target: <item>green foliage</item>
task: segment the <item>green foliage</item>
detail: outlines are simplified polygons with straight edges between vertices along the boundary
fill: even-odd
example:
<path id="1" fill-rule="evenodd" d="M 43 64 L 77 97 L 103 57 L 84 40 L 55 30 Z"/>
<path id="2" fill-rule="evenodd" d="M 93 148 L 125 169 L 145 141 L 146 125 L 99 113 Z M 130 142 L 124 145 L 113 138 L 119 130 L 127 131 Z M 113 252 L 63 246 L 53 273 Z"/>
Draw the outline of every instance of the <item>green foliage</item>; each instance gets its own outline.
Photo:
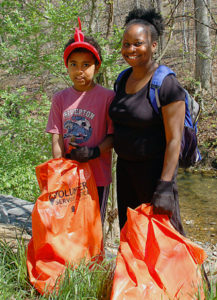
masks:
<path id="1" fill-rule="evenodd" d="M 58 293 L 54 292 L 48 299 L 57 300 L 74 299 L 78 300 L 83 299 L 110 300 L 114 270 L 114 264 L 110 261 L 104 260 L 101 264 L 93 263 L 86 264 L 82 261 L 77 267 L 68 267 L 65 272 Z"/>
<path id="2" fill-rule="evenodd" d="M 81 11 L 84 1 L 80 0 L 74 1 L 69 5 L 68 1 L 64 0 L 53 3 L 49 1 L 38 0 L 25 2 L 19 1 L 11 1 L 3 0 L 0 4 L 1 11 L 0 26 L 0 35 L 2 39 L 2 43 L 0 47 L 0 57 L 2 62 L 0 66 L 12 74 L 19 74 L 25 72 L 30 72 L 36 75 L 42 75 L 46 69 L 52 70 L 53 73 L 60 74 L 62 73 L 63 64 L 61 59 L 64 44 L 68 39 L 77 24 L 77 16 Z"/>
<path id="3" fill-rule="evenodd" d="M 5 194 L 10 194 L 16 197 L 32 201 L 36 199 L 39 194 L 38 186 L 35 174 L 35 166 L 49 159 L 51 152 L 51 143 L 48 134 L 45 134 L 45 130 L 50 103 L 45 95 L 39 94 L 40 98 L 39 99 L 28 96 L 25 88 L 21 88 L 12 92 L 8 91 L 0 91 L 1 102 L 0 111 L 0 127 L 1 131 L 0 136 L 0 154 L 1 158 L 0 173 L 1 182 L 0 193 Z"/>
<path id="4" fill-rule="evenodd" d="M 27 280 L 27 273 L 26 262 L 25 247 L 22 239 L 17 239 L 17 247 L 16 252 L 13 246 L 1 240 L 0 241 L 0 299 L 26 299 L 27 295 L 30 294 L 30 290 L 33 290 Z"/>
<path id="5" fill-rule="evenodd" d="M 47 71 L 57 77 L 66 80 L 66 72 L 62 57 L 64 45 L 74 34 L 74 28 L 78 25 L 77 16 L 85 18 L 84 16 L 89 13 L 90 5 L 88 1 L 80 0 L 69 2 L 65 0 L 55 2 L 51 1 L 36 0 L 27 2 L 2 0 L 0 4 L 1 11 L 0 26 L 0 34 L 2 41 L 0 48 L 0 67 L 5 70 L 10 74 L 23 74 L 30 73 L 35 76 L 41 76 Z M 85 29 L 83 23 L 82 28 L 83 32 L 95 37 L 102 47 L 103 63 L 98 76 L 98 82 L 108 87 L 112 87 L 115 76 L 120 71 L 121 66 L 116 63 L 120 56 L 120 43 L 123 30 L 114 26 L 112 35 L 108 38 L 100 32 L 91 32 L 91 28 Z M 102 11 L 104 10 L 104 4 L 97 8 Z"/>
<path id="6" fill-rule="evenodd" d="M 82 261 L 76 268 L 68 267 L 60 284 L 59 291 L 49 295 L 49 299 L 52 300 L 59 299 L 57 300 L 75 299 L 79 300 L 84 299 L 100 300 L 101 299 L 105 300 L 110 299 L 114 270 L 114 263 L 105 259 L 101 264 L 93 263 L 86 264 Z M 17 244 L 18 246 L 15 252 L 13 246 L 1 240 L 0 241 L 0 299 L 48 299 L 48 297 L 39 295 L 37 291 L 32 287 L 28 281 L 26 262 L 26 249 L 22 238 L 17 238 Z"/>
<path id="7" fill-rule="evenodd" d="M 211 58 L 206 54 L 201 51 L 198 50 L 197 53 L 198 57 L 201 59 L 207 60 Z"/>
<path id="8" fill-rule="evenodd" d="M 116 26 L 114 26 L 112 36 L 108 37 L 109 38 L 101 37 L 97 34 L 95 34 L 95 36 L 99 43 L 102 49 L 103 62 L 100 70 L 100 74 L 102 74 L 103 78 L 103 79 L 100 83 L 108 87 L 113 88 L 113 84 L 117 76 L 120 72 L 122 70 L 128 66 L 125 63 L 121 62 L 122 63 L 117 63 L 120 59 L 121 55 L 120 52 L 121 44 L 121 40 L 123 33 L 123 29 L 121 29 Z"/>
<path id="9" fill-rule="evenodd" d="M 89 2 L 82 0 L 78 0 L 70 2 L 64 0 L 55 2 L 38 0 L 23 2 L 17 0 L 13 1 L 2 0 L 0 4 L 1 11 L 0 26 L 0 34 L 2 41 L 0 48 L 0 67 L 5 70 L 10 74 L 17 74 L 30 73 L 36 76 L 42 76 L 46 71 L 58 77 L 65 77 L 66 72 L 62 57 L 64 45 L 74 34 L 74 28 L 79 25 L 77 20 L 78 14 L 82 19 L 89 11 Z M 103 53 L 103 65 L 99 73 L 103 74 L 101 82 L 107 86 L 111 85 L 111 80 L 113 80 L 113 74 L 118 72 L 120 67 L 115 63 L 120 55 L 119 51 L 120 47 L 120 42 L 122 34 L 122 30 L 115 27 L 112 35 L 108 39 L 99 32 L 90 32 L 90 29 L 86 30 L 83 24 L 82 28 L 84 32 L 96 37 L 102 47 Z M 103 5 L 100 9 L 103 11 Z"/>

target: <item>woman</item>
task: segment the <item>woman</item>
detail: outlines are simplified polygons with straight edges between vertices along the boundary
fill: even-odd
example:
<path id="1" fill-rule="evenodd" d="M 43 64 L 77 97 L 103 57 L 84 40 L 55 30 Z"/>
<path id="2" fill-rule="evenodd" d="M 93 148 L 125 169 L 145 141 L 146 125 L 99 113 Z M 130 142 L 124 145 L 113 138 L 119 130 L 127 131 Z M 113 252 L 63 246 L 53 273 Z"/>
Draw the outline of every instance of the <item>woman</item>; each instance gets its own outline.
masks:
<path id="1" fill-rule="evenodd" d="M 123 36 L 121 53 L 124 59 L 131 67 L 121 77 L 115 97 L 110 107 L 110 116 L 114 124 L 114 146 L 115 150 L 118 155 L 117 168 L 117 191 L 120 229 L 125 224 L 127 217 L 126 218 L 127 207 L 135 208 L 143 203 L 152 203 L 154 208 L 154 212 L 160 214 L 167 214 L 170 218 L 171 222 L 180 233 L 184 234 L 180 216 L 176 179 L 179 155 L 185 115 L 185 92 L 173 74 L 165 78 L 160 89 L 159 96 L 161 104 L 161 116 L 155 113 L 151 105 L 149 98 L 149 88 L 151 79 L 158 66 L 153 57 L 157 47 L 157 41 L 164 29 L 162 16 L 153 10 L 135 9 L 129 13 L 126 18 L 125 29 Z"/>

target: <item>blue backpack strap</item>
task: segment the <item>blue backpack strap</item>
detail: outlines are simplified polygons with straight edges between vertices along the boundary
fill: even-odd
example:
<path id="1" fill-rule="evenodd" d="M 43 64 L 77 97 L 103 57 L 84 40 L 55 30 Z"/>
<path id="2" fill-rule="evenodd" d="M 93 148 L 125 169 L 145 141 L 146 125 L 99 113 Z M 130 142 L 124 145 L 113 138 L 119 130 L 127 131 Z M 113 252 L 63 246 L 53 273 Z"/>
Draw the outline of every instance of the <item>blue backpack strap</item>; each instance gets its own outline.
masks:
<path id="1" fill-rule="evenodd" d="M 176 75 L 169 67 L 162 65 L 160 65 L 156 70 L 152 78 L 151 84 L 150 85 L 150 89 L 149 93 L 151 104 L 154 110 L 157 114 L 159 114 L 159 110 L 161 106 L 159 98 L 159 90 L 165 77 L 171 74 Z"/>
<path id="2" fill-rule="evenodd" d="M 120 73 L 119 74 L 114 84 L 114 90 L 116 93 L 118 86 L 118 85 L 123 75 L 130 69 L 132 69 L 130 68 L 132 67 L 128 68 L 124 70 Z"/>
<path id="3" fill-rule="evenodd" d="M 150 90 L 149 92 L 151 104 L 156 113 L 159 114 L 159 110 L 161 106 L 159 98 L 159 90 L 165 77 L 168 75 L 172 74 L 176 76 L 176 75 L 169 67 L 162 65 L 160 65 L 156 70 L 152 78 L 152 80 L 150 86 Z M 120 73 L 119 74 L 115 82 L 114 86 L 114 90 L 117 91 L 118 85 L 122 77 L 128 70 L 132 68 L 133 67 L 131 67 L 124 70 Z"/>

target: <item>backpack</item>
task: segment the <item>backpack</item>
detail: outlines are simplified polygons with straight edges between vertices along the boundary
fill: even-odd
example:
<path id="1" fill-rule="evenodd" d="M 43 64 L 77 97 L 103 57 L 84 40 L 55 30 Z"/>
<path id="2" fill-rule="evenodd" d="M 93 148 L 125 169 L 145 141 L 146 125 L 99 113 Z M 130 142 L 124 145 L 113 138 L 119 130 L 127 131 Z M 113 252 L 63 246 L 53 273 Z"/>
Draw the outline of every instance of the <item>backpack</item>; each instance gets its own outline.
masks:
<path id="1" fill-rule="evenodd" d="M 179 166 L 185 168 L 192 166 L 197 162 L 201 160 L 201 155 L 198 148 L 197 139 L 197 124 L 200 111 L 200 107 L 198 103 L 190 96 L 188 92 L 184 88 L 185 94 L 185 116 L 184 127 L 179 158 Z M 165 77 L 171 74 L 176 75 L 168 66 L 160 65 L 156 70 L 152 78 L 150 86 L 149 95 L 150 101 L 153 108 L 155 112 L 161 116 L 161 106 L 159 98 L 159 91 L 162 83 Z M 130 69 L 130 68 L 124 70 L 119 74 L 114 86 L 115 91 L 117 91 L 120 81 L 124 73 Z"/>

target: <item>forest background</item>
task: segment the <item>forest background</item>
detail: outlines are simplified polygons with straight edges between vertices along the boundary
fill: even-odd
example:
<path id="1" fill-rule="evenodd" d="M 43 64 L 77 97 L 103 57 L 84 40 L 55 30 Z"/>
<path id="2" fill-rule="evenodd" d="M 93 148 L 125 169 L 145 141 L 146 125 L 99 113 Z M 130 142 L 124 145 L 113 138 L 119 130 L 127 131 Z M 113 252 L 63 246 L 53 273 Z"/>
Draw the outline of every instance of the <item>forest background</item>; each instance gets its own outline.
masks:
<path id="1" fill-rule="evenodd" d="M 160 63 L 168 65 L 175 71 L 179 80 L 195 98 L 200 103 L 201 109 L 198 130 L 198 138 L 199 146 L 203 159 L 199 165 L 193 168 L 198 170 L 216 172 L 217 168 L 216 105 L 216 51 L 217 31 L 216 22 L 217 8 L 214 1 L 200 0 L 167 0 L 163 1 L 107 0 L 62 0 L 58 1 L 50 0 L 0 0 L 0 7 L 0 142 L 0 194 L 7 194 L 30 201 L 35 201 L 39 194 L 39 190 L 35 174 L 35 167 L 51 158 L 51 138 L 45 131 L 52 95 L 59 90 L 71 85 L 62 57 L 64 44 L 74 35 L 74 30 L 78 25 L 77 16 L 81 18 L 83 31 L 95 37 L 102 47 L 103 63 L 99 73 L 96 78 L 97 82 L 111 89 L 118 73 L 126 67 L 120 55 L 121 40 L 125 16 L 133 7 L 154 7 L 161 12 L 165 20 L 165 33 L 163 39 L 159 40 L 158 52 L 155 59 Z M 115 184 L 113 184 L 113 199 L 114 195 Z"/>

